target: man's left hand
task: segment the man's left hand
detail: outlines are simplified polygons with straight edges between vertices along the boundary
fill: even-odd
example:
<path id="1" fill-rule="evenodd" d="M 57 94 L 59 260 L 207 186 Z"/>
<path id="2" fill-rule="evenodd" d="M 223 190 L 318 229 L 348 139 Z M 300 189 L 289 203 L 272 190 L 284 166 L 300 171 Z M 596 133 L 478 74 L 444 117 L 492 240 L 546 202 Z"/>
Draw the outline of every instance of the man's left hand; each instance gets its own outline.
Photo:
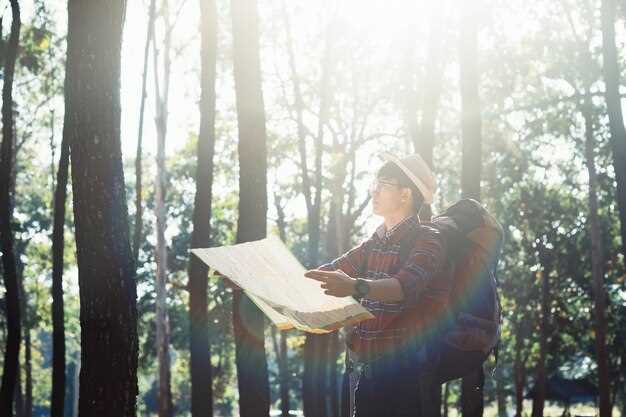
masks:
<path id="1" fill-rule="evenodd" d="M 355 289 L 356 279 L 349 276 L 344 272 L 340 270 L 334 271 L 314 270 L 310 270 L 305 272 L 304 276 L 321 282 L 321 288 L 325 290 L 325 294 L 337 297 L 345 297 L 354 295 Z"/>

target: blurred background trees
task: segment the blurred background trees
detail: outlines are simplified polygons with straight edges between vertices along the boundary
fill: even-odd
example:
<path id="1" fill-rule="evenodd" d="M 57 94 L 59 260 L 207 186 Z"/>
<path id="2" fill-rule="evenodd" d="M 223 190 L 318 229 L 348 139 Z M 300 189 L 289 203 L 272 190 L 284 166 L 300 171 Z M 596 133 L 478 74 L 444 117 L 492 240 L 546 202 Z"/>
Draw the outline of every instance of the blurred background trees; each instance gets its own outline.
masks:
<path id="1" fill-rule="evenodd" d="M 420 213 L 424 221 L 464 195 L 478 197 L 501 221 L 507 234 L 499 271 L 503 309 L 503 330 L 497 365 L 490 359 L 483 376 L 452 382 L 441 388 L 441 415 L 561 415 L 567 404 L 556 402 L 550 388 L 559 380 L 594 384 L 598 393 L 571 413 L 624 416 L 626 406 L 626 285 L 623 248 L 626 237 L 626 135 L 622 112 L 626 6 L 614 0 L 406 1 L 385 2 L 272 0 L 76 1 L 7 0 L 0 3 L 0 58 L 3 89 L 0 187 L 3 286 L 0 290 L 1 414 L 20 416 L 134 415 L 143 416 L 216 416 L 303 413 L 311 417 L 338 417 L 343 356 L 343 334 L 305 335 L 294 331 L 276 332 L 244 295 L 233 292 L 188 255 L 191 247 L 231 244 L 277 233 L 303 264 L 310 268 L 336 257 L 369 236 L 380 221 L 371 215 L 367 187 L 385 150 L 399 155 L 420 152 L 436 172 L 440 188 L 433 205 Z"/>

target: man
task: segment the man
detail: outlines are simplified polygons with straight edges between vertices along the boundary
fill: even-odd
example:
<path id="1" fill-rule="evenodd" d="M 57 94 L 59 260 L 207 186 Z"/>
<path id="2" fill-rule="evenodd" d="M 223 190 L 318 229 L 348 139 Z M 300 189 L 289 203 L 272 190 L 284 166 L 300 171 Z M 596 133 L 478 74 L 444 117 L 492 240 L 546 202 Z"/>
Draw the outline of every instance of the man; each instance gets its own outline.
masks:
<path id="1" fill-rule="evenodd" d="M 400 159 L 385 153 L 385 164 L 380 168 L 370 189 L 374 214 L 383 217 L 384 221 L 370 238 L 330 263 L 306 272 L 305 276 L 319 281 L 326 294 L 338 297 L 355 296 L 376 318 L 359 323 L 346 339 L 349 349 L 355 353 L 361 366 L 355 396 L 355 417 L 424 416 L 424 405 L 428 405 L 430 399 L 424 399 L 425 392 L 432 392 L 432 385 L 422 383 L 434 369 L 434 364 L 429 362 L 428 348 L 431 340 L 437 339 L 445 322 L 450 284 L 444 246 L 438 231 L 419 221 L 418 213 L 422 204 L 431 204 L 436 187 L 434 176 L 419 154 Z"/>

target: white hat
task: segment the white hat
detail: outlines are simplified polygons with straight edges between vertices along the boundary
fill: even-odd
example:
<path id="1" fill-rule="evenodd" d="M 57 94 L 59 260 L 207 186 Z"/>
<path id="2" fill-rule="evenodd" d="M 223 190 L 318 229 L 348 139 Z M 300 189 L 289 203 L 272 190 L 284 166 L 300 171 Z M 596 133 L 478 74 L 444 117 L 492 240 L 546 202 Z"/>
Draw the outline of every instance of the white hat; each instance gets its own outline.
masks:
<path id="1" fill-rule="evenodd" d="M 386 152 L 381 154 L 381 156 L 385 162 L 391 162 L 397 165 L 416 186 L 424 198 L 424 202 L 430 205 L 433 201 L 433 197 L 436 190 L 436 180 L 434 175 L 428 165 L 419 154 L 415 154 L 401 158 L 401 159 L 389 153 Z"/>

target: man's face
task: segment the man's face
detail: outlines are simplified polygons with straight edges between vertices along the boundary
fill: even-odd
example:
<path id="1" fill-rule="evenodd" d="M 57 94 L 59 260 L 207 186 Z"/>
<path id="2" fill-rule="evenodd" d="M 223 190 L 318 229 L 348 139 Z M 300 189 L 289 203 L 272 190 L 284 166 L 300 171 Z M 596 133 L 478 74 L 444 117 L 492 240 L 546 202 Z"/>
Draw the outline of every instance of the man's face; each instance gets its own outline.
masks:
<path id="1" fill-rule="evenodd" d="M 388 178 L 377 178 L 372 183 L 370 187 L 370 194 L 372 198 L 373 209 L 373 213 L 384 217 L 390 215 L 394 214 L 404 209 L 411 204 L 410 199 L 410 190 L 407 188 L 401 187 L 396 179 Z"/>

